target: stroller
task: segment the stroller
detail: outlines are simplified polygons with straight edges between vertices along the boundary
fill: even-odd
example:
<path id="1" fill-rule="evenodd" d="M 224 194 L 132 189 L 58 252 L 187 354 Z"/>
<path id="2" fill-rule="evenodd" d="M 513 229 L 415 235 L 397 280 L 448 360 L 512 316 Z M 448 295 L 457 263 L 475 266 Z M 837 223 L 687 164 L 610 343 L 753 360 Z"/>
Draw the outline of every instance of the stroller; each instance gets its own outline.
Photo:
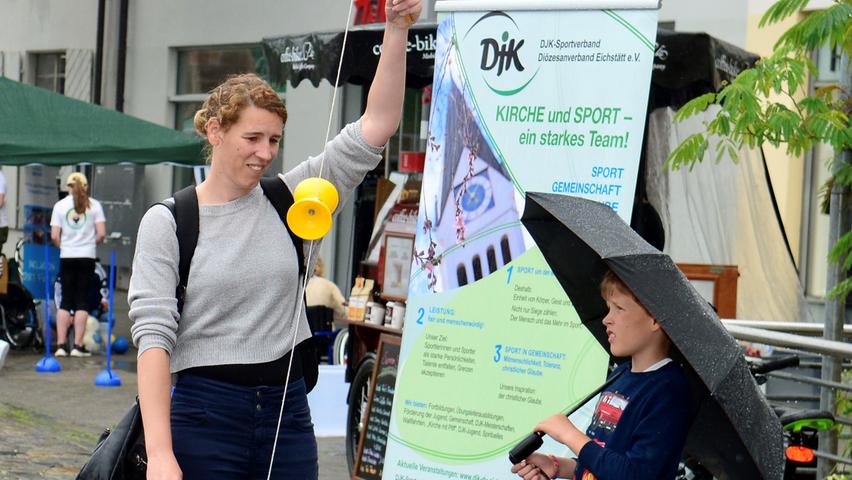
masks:
<path id="1" fill-rule="evenodd" d="M 23 285 L 17 263 L 14 259 L 8 261 L 9 278 L 7 292 L 0 295 L 0 338 L 8 342 L 13 349 L 22 349 L 28 346 L 39 348 L 44 344 L 36 313 L 36 305 L 32 295 Z"/>

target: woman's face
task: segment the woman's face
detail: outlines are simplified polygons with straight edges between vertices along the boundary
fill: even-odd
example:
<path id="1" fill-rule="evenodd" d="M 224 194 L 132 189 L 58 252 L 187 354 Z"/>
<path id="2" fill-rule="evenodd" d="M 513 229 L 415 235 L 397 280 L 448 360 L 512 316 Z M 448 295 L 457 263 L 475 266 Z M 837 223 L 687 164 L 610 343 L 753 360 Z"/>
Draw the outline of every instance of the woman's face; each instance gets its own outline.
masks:
<path id="1" fill-rule="evenodd" d="M 213 147 L 211 170 L 211 174 L 220 175 L 227 181 L 231 182 L 237 190 L 248 192 L 254 188 L 277 154 L 282 136 L 283 123 L 280 117 L 269 111 L 253 106 L 248 106 L 240 113 L 238 121 L 230 126 L 227 131 L 222 130 L 215 118 L 208 122 L 208 140 Z"/>

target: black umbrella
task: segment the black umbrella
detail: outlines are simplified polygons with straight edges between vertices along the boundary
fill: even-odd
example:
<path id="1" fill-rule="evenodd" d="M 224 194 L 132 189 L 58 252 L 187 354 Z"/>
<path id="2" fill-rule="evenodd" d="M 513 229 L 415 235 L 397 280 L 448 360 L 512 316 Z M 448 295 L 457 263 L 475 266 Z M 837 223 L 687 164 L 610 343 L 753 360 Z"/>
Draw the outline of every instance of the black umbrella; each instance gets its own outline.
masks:
<path id="1" fill-rule="evenodd" d="M 624 282 L 662 326 L 676 349 L 673 356 L 684 366 L 692 384 L 696 414 L 687 439 L 686 452 L 721 479 L 779 479 L 783 476 L 784 460 L 782 430 L 778 419 L 760 392 L 750 373 L 740 348 L 724 327 L 710 305 L 697 292 L 671 259 L 645 242 L 609 207 L 593 201 L 562 195 L 528 192 L 522 221 L 537 244 L 584 323 L 607 350 L 608 344 L 601 320 L 608 311 L 599 291 L 599 284 L 605 271 L 609 268 Z"/>

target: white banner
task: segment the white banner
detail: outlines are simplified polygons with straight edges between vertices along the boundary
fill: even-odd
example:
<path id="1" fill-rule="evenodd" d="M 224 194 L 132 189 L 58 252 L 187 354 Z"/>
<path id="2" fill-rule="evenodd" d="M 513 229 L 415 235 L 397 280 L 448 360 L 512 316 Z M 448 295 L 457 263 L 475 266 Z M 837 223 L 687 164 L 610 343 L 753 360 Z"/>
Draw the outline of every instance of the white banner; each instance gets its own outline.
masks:
<path id="1" fill-rule="evenodd" d="M 524 11 L 535 10 L 601 10 L 608 9 L 619 10 L 642 9 L 659 9 L 661 0 L 437 0 L 435 10 L 439 12 L 450 11 L 454 12 L 467 11 L 510 10 Z"/>
<path id="2" fill-rule="evenodd" d="M 519 222 L 527 190 L 582 196 L 607 204 L 629 222 L 632 206 L 645 121 L 658 12 L 646 10 L 586 10 L 582 11 L 465 12 L 451 14 L 439 25 L 428 144 L 406 316 L 382 479 L 513 479 L 506 453 L 542 419 L 565 410 L 604 381 L 607 353 L 584 327 L 539 250 Z M 545 451 L 566 454 L 564 447 L 549 443 Z M 582 415 L 573 418 L 583 428 Z"/>

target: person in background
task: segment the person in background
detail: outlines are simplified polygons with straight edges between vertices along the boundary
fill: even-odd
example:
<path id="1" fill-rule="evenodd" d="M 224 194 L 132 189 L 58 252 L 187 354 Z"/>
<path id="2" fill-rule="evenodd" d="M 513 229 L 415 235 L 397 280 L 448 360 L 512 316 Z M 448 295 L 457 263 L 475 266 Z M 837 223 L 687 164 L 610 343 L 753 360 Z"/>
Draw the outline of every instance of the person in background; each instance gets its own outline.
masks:
<path id="1" fill-rule="evenodd" d="M 82 343 L 88 316 L 88 306 L 92 275 L 95 269 L 96 245 L 102 242 L 106 237 L 105 217 L 101 204 L 95 199 L 88 196 L 88 181 L 81 172 L 73 172 L 67 177 L 66 184 L 69 194 L 54 205 L 51 218 L 51 240 L 60 250 L 60 273 L 62 280 L 62 302 L 57 309 L 57 349 L 55 353 L 57 357 L 67 356 L 66 346 L 68 331 L 72 322 L 71 313 L 73 310 L 74 342 L 69 355 L 76 357 L 85 357 L 91 355 Z"/>
<path id="2" fill-rule="evenodd" d="M 0 169 L 0 254 L 2 254 L 2 249 L 8 238 L 9 228 L 9 222 L 6 204 L 6 179 L 4 173 Z"/>
<path id="3" fill-rule="evenodd" d="M 137 383 L 144 430 L 148 480 L 207 479 L 318 479 L 317 448 L 299 354 L 291 355 L 297 345 L 311 337 L 303 303 L 297 253 L 287 229 L 258 183 L 277 155 L 288 114 L 277 92 L 256 75 L 247 74 L 233 77 L 213 89 L 194 118 L 195 129 L 209 144 L 210 175 L 196 187 L 199 221 L 198 237 L 180 314 L 177 297 L 179 257 L 175 218 L 165 205 L 155 205 L 144 214 L 139 227 L 128 294 L 133 341 L 138 347 Z M 385 144 L 398 128 L 403 104 L 408 29 L 421 13 L 421 0 L 393 0 L 386 3 L 387 19 L 381 53 L 363 116 L 329 141 L 321 155 L 307 159 L 280 177 L 291 192 L 301 180 L 319 175 L 333 183 L 344 199 L 381 160 Z M 304 242 L 306 257 L 312 244 Z"/>
<path id="4" fill-rule="evenodd" d="M 322 306 L 329 308 L 334 311 L 334 318 L 340 318 L 345 316 L 345 300 L 340 290 L 337 285 L 324 277 L 324 264 L 321 257 L 317 257 L 313 275 L 310 277 L 305 291 L 307 307 Z"/>
<path id="5" fill-rule="evenodd" d="M 99 318 L 102 314 L 107 312 L 109 307 L 108 297 L 109 293 L 109 289 L 108 285 L 109 281 L 106 270 L 96 257 L 91 283 L 91 285 L 88 290 L 88 303 L 86 309 L 89 313 Z M 63 296 L 62 289 L 62 277 L 60 272 L 54 283 L 54 301 L 56 305 L 61 305 Z"/>

